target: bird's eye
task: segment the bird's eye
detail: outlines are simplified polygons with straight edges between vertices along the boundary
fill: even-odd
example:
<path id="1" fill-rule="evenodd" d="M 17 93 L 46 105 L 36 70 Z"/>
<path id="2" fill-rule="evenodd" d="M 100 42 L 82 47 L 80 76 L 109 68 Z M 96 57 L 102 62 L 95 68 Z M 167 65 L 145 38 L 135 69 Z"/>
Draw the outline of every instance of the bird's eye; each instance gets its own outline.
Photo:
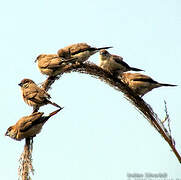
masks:
<path id="1" fill-rule="evenodd" d="M 24 83 L 23 86 L 24 88 L 28 88 L 29 87 L 29 83 L 27 82 L 28 83 Z"/>
<path id="2" fill-rule="evenodd" d="M 100 54 L 103 55 L 107 55 L 108 54 L 107 51 L 101 51 Z"/>

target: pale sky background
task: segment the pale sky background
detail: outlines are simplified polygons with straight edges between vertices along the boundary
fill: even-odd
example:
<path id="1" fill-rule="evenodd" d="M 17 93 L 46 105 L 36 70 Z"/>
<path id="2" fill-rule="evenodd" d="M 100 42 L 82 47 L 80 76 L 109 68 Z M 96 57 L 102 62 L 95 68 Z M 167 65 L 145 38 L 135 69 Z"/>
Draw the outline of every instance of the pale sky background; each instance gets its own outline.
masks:
<path id="1" fill-rule="evenodd" d="M 144 100 L 151 105 L 160 118 L 164 118 L 164 100 L 167 101 L 171 122 L 172 133 L 175 140 L 177 148 L 181 154 L 181 103 L 180 99 L 181 87 L 181 11 L 181 0 L 109 0 L 78 0 L 74 1 L 42 0 L 33 0 L 29 1 L 21 0 L 7 0 L 0 3 L 0 14 L 1 26 L 0 30 L 1 62 L 1 100 L 0 104 L 1 112 L 0 140 L 1 144 L 0 179 L 5 180 L 18 179 L 17 171 L 19 164 L 18 160 L 23 150 L 24 141 L 18 142 L 4 136 L 7 128 L 23 116 L 31 114 L 32 108 L 23 102 L 18 84 L 23 78 L 31 78 L 37 83 L 42 82 L 47 78 L 39 72 L 34 61 L 39 54 L 46 53 L 56 53 L 58 49 L 73 43 L 84 42 L 96 47 L 107 46 L 114 46 L 109 52 L 115 54 L 123 56 L 125 61 L 131 66 L 144 69 L 146 74 L 161 82 L 166 83 L 179 84 L 176 88 L 166 87 L 156 89 L 144 96 Z M 181 177 L 181 166 L 168 145 L 133 106 L 124 97 L 122 93 L 115 90 L 104 83 L 87 75 L 75 73 L 65 75 L 53 84 L 52 88 L 49 92 L 56 103 L 65 107 L 60 113 L 48 121 L 39 135 L 34 139 L 33 162 L 35 174 L 31 179 L 36 180 L 49 179 L 72 180 L 118 180 L 127 179 L 127 173 L 167 173 L 169 178 L 175 179 Z M 39 110 L 47 114 L 55 110 L 54 106 L 46 105 Z M 96 54 L 88 60 L 98 64 L 100 55 Z"/>

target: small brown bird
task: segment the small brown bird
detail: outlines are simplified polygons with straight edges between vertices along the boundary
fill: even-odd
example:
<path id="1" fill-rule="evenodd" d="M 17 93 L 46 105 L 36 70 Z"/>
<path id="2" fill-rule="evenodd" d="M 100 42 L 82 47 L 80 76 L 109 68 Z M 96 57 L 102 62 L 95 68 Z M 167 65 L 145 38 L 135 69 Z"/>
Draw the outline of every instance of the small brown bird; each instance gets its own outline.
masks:
<path id="1" fill-rule="evenodd" d="M 28 105 L 33 106 L 33 112 L 36 112 L 39 108 L 40 107 L 44 105 L 51 104 L 57 107 L 61 109 L 63 108 L 61 107 L 55 103 L 51 102 L 49 99 L 51 98 L 49 94 L 41 88 L 36 85 L 35 82 L 30 79 L 24 79 L 21 81 L 22 82 L 18 84 L 21 88 L 23 99 Z"/>
<path id="2" fill-rule="evenodd" d="M 173 87 L 178 85 L 166 84 L 160 83 L 154 80 L 150 77 L 149 76 L 138 73 L 124 73 L 122 74 L 121 75 L 121 80 L 131 88 L 134 92 L 142 97 L 143 96 L 150 91 L 155 88 L 161 87 L 164 86 L 169 86 Z"/>
<path id="3" fill-rule="evenodd" d="M 142 70 L 137 68 L 131 67 L 125 62 L 124 62 L 122 57 L 120 56 L 110 54 L 109 52 L 103 49 L 104 50 L 100 50 L 100 59 L 99 57 L 100 61 L 99 66 L 104 69 L 112 73 L 117 75 L 118 74 L 128 71 L 144 71 Z"/>
<path id="4" fill-rule="evenodd" d="M 56 76 L 63 72 L 63 70 L 67 64 L 72 63 L 76 61 L 73 59 L 65 59 L 60 57 L 56 54 L 42 54 L 40 55 L 39 55 L 35 61 L 36 62 L 38 62 L 38 67 L 41 73 L 44 74 L 45 74 L 49 76 Z"/>
<path id="5" fill-rule="evenodd" d="M 41 130 L 46 121 L 51 117 L 60 111 L 62 109 L 59 109 L 51 113 L 47 116 L 43 116 L 44 113 L 42 112 L 36 112 L 28 116 L 25 116 L 18 120 L 16 124 L 12 126 L 10 126 L 7 130 L 5 134 L 5 136 L 7 136 L 11 137 L 11 138 L 19 141 L 25 138 L 32 138 L 36 136 L 36 134 L 40 133 Z"/>
<path id="6" fill-rule="evenodd" d="M 66 59 L 74 58 L 77 58 L 77 61 L 75 62 L 81 63 L 85 61 L 92 55 L 96 53 L 102 49 L 108 49 L 113 47 L 106 47 L 98 48 L 92 47 L 89 45 L 85 43 L 76 43 L 78 44 L 73 44 L 65 47 L 59 50 L 58 50 L 57 54 L 60 55 L 58 56 Z"/>

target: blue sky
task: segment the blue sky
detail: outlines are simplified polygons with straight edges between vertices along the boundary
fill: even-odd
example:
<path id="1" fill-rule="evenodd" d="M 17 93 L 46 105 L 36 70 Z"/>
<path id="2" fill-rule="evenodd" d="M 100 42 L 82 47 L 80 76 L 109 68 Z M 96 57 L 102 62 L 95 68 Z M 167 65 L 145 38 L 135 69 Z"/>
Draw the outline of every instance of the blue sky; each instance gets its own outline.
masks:
<path id="1" fill-rule="evenodd" d="M 31 78 L 37 83 L 43 82 L 46 78 L 38 70 L 34 61 L 39 54 L 46 53 L 56 53 L 58 49 L 73 43 L 84 42 L 96 47 L 107 46 L 114 46 L 109 52 L 114 54 L 121 55 L 128 64 L 134 67 L 144 69 L 146 74 L 161 82 L 166 83 L 178 84 L 180 86 L 173 88 L 158 88 L 144 96 L 144 100 L 151 105 L 160 118 L 164 118 L 164 101 L 166 99 L 171 120 L 172 133 L 175 140 L 177 149 L 181 152 L 180 128 L 181 124 L 180 79 L 181 55 L 180 51 L 181 45 L 181 14 L 180 10 L 181 4 L 179 0 L 154 0 L 150 1 L 140 0 L 133 0 L 89 1 L 85 0 L 69 1 L 48 0 L 14 1 L 7 0 L 0 3 L 0 11 L 1 29 L 0 27 L 1 40 L 0 44 L 2 51 L 0 55 L 2 68 L 1 73 L 2 81 L 1 90 L 1 120 L 0 137 L 1 147 L 0 180 L 18 179 L 17 172 L 19 164 L 18 159 L 23 150 L 24 142 L 17 142 L 4 136 L 6 129 L 21 117 L 32 113 L 32 108 L 27 106 L 22 99 L 20 89 L 17 84 L 24 78 Z M 75 73 L 65 75 L 53 84 L 52 88 L 49 92 L 56 103 L 65 107 L 60 113 L 48 121 L 41 133 L 34 139 L 33 162 L 35 173 L 33 180 L 47 179 L 80 180 L 116 180 L 127 179 L 127 173 L 167 173 L 169 178 L 176 178 L 181 177 L 180 164 L 165 141 L 150 125 L 142 116 L 124 97 L 122 93 L 117 91 L 100 81 L 89 76 Z M 54 110 L 54 106 L 46 105 L 39 110 L 47 114 Z M 89 59 L 97 65 L 100 57 L 96 54 Z"/>

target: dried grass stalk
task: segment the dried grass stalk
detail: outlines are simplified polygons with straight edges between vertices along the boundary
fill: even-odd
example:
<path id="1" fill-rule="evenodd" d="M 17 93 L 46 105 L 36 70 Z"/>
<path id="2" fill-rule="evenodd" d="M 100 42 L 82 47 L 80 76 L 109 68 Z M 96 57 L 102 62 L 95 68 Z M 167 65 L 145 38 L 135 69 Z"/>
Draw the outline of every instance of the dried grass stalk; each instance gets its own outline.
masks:
<path id="1" fill-rule="evenodd" d="M 65 73 L 77 72 L 81 73 L 88 74 L 103 81 L 115 89 L 122 92 L 127 100 L 131 102 L 139 111 L 149 122 L 160 134 L 165 140 L 169 145 L 175 154 L 180 163 L 181 163 L 181 157 L 175 147 L 175 144 L 171 135 L 169 132 L 172 132 L 167 130 L 162 122 L 158 117 L 149 104 L 148 104 L 140 97 L 136 94 L 125 84 L 119 79 L 113 76 L 113 75 L 94 64 L 89 62 L 85 62 L 87 63 L 79 64 L 74 64 L 67 66 L 64 70 L 64 72 L 58 76 L 54 77 L 48 77 L 42 84 L 42 88 L 43 88 L 47 91 L 50 89 L 51 85 Z"/>
<path id="2" fill-rule="evenodd" d="M 19 179 L 24 180 L 31 180 L 30 173 L 30 171 L 33 175 L 34 174 L 34 170 L 32 164 L 32 155 L 33 145 L 33 141 L 32 137 L 30 140 L 30 138 L 26 138 L 25 143 L 24 150 L 20 157 L 19 162 L 20 160 L 20 164 L 18 170 Z"/>

